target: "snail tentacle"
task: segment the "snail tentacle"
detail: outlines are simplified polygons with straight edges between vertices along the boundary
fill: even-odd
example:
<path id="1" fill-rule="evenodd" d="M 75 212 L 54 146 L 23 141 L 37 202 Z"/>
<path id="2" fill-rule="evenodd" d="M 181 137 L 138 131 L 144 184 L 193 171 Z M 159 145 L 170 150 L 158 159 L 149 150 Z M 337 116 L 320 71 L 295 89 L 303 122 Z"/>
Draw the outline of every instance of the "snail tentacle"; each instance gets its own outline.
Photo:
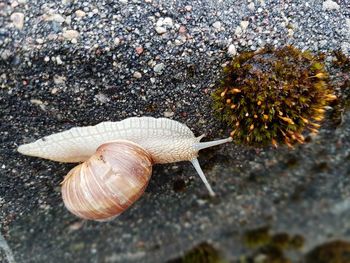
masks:
<path id="1" fill-rule="evenodd" d="M 194 167 L 196 170 L 198 174 L 204 183 L 209 192 L 209 193 L 211 196 L 215 196 L 215 192 L 212 189 L 208 181 L 207 180 L 205 175 L 201 168 L 197 158 L 193 159 L 192 158 L 191 162 Z"/>

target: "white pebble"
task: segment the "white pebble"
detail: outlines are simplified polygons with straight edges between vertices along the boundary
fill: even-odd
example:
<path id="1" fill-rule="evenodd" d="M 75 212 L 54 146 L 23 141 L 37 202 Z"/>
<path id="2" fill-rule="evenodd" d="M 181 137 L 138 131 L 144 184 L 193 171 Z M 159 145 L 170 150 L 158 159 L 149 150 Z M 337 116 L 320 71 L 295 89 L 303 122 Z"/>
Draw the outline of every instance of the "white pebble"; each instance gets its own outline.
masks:
<path id="1" fill-rule="evenodd" d="M 249 10 L 254 11 L 255 7 L 255 6 L 254 2 L 250 2 L 252 3 L 248 4 L 248 6 L 247 6 Z"/>
<path id="2" fill-rule="evenodd" d="M 173 21 L 170 17 L 166 17 L 165 19 L 164 17 L 163 24 L 163 25 L 171 27 L 173 26 Z"/>
<path id="3" fill-rule="evenodd" d="M 235 56 L 237 53 L 237 52 L 236 48 L 234 44 L 230 44 L 228 48 L 228 49 L 227 53 L 231 56 Z"/>
<path id="4" fill-rule="evenodd" d="M 174 116 L 174 112 L 172 111 L 166 111 L 163 113 L 164 117 L 168 118 Z"/>
<path id="5" fill-rule="evenodd" d="M 249 21 L 241 21 L 240 24 L 240 26 L 244 32 L 248 27 L 249 23 Z"/>
<path id="6" fill-rule="evenodd" d="M 235 30 L 235 35 L 237 36 L 241 36 L 243 32 L 241 27 L 239 26 L 237 26 Z"/>
<path id="7" fill-rule="evenodd" d="M 164 17 L 163 19 L 162 17 L 158 19 L 156 23 L 156 27 L 161 27 L 163 24 Z"/>
<path id="8" fill-rule="evenodd" d="M 16 8 L 19 4 L 17 1 L 13 1 L 11 4 L 12 9 L 13 8 Z"/>
<path id="9" fill-rule="evenodd" d="M 155 29 L 158 34 L 163 34 L 167 32 L 166 28 L 160 26 L 156 26 Z"/>
<path id="10" fill-rule="evenodd" d="M 77 39 L 79 36 L 79 32 L 75 30 L 65 30 L 67 31 L 63 32 L 63 37 L 69 40 Z"/>
<path id="11" fill-rule="evenodd" d="M 331 0 L 325 0 L 327 1 L 323 2 L 323 10 L 338 10 L 340 7 L 337 3 Z"/>
<path id="12" fill-rule="evenodd" d="M 66 77 L 64 76 L 55 75 L 53 79 L 55 84 L 58 85 L 64 85 L 66 80 Z M 57 57 L 56 58 L 57 60 Z"/>
<path id="13" fill-rule="evenodd" d="M 59 65 L 63 64 L 63 62 L 60 57 L 61 56 L 56 56 L 56 63 Z"/>
<path id="14" fill-rule="evenodd" d="M 33 104 L 38 105 L 43 105 L 44 104 L 43 101 L 42 101 L 38 99 L 32 99 L 29 101 Z"/>
<path id="15" fill-rule="evenodd" d="M 137 71 L 133 73 L 133 77 L 137 79 L 138 79 L 142 78 L 142 74 L 139 72 Z"/>
<path id="16" fill-rule="evenodd" d="M 54 87 L 51 91 L 51 94 L 57 94 L 59 90 L 59 89 L 55 87 L 55 89 Z"/>
<path id="17" fill-rule="evenodd" d="M 65 22 L 65 18 L 62 15 L 58 14 L 54 14 L 50 15 L 46 17 L 45 16 L 45 21 L 54 21 L 60 23 L 61 23 Z"/>
<path id="18" fill-rule="evenodd" d="M 215 21 L 217 22 L 214 22 L 212 26 L 216 29 L 220 29 L 221 27 L 221 22 L 219 21 Z"/>
<path id="19" fill-rule="evenodd" d="M 191 12 L 192 10 L 192 6 L 188 5 L 187 6 L 186 4 L 185 9 L 187 12 Z"/>
<path id="20" fill-rule="evenodd" d="M 120 38 L 116 37 L 114 40 L 114 44 L 118 46 L 119 45 L 121 41 Z"/>
<path id="21" fill-rule="evenodd" d="M 22 28 L 23 30 L 24 22 L 24 14 L 19 12 L 16 12 L 12 14 L 10 18 L 12 22 L 13 25 L 17 28 L 21 30 Z"/>
<path id="22" fill-rule="evenodd" d="M 80 10 L 76 10 L 75 13 L 76 16 L 80 18 L 85 16 L 86 14 L 84 11 Z"/>

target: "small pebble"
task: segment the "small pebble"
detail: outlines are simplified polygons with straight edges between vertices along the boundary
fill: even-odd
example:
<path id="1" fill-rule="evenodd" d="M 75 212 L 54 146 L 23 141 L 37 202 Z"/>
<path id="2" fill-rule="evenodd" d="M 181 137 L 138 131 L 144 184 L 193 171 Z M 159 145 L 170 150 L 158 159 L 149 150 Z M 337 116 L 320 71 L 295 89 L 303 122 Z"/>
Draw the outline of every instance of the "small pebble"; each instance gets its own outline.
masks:
<path id="1" fill-rule="evenodd" d="M 51 91 L 51 94 L 57 94 L 59 90 L 59 89 L 55 87 L 55 89 L 54 87 Z"/>
<path id="2" fill-rule="evenodd" d="M 237 53 L 237 52 L 236 48 L 234 44 L 230 44 L 228 48 L 228 49 L 227 53 L 231 56 L 235 56 Z"/>
<path id="3" fill-rule="evenodd" d="M 334 10 L 339 10 L 340 7 L 339 4 L 338 5 L 335 1 L 329 0 L 325 0 L 327 1 L 323 2 L 323 10 L 329 11 Z"/>
<path id="4" fill-rule="evenodd" d="M 11 4 L 12 9 L 13 8 L 16 8 L 19 4 L 17 1 L 13 1 Z"/>
<path id="5" fill-rule="evenodd" d="M 81 10 L 77 10 L 76 12 L 75 10 L 75 15 L 80 18 L 84 17 L 86 14 L 85 12 Z"/>
<path id="6" fill-rule="evenodd" d="M 156 64 L 153 69 L 155 73 L 160 73 L 164 70 L 165 66 L 163 63 L 158 63 L 160 64 Z"/>
<path id="7" fill-rule="evenodd" d="M 114 43 L 117 47 L 119 45 L 121 41 L 119 37 L 117 37 L 114 39 Z"/>
<path id="8" fill-rule="evenodd" d="M 65 76 L 55 75 L 53 79 L 55 84 L 57 85 L 61 85 L 65 84 L 66 78 Z M 57 57 L 56 58 L 57 60 Z"/>
<path id="9" fill-rule="evenodd" d="M 63 64 L 63 62 L 60 57 L 61 56 L 56 56 L 56 63 L 59 65 Z"/>
<path id="10" fill-rule="evenodd" d="M 79 37 L 79 32 L 75 30 L 65 30 L 67 31 L 63 32 L 63 37 L 69 40 L 71 40 L 75 39 Z"/>
<path id="11" fill-rule="evenodd" d="M 168 118 L 174 116 L 175 113 L 172 111 L 165 111 L 163 114 L 164 117 Z"/>
<path id="12" fill-rule="evenodd" d="M 239 37 L 240 36 L 241 36 L 243 32 L 241 27 L 239 26 L 237 26 L 235 30 L 235 35 Z"/>
<path id="13" fill-rule="evenodd" d="M 188 5 L 187 6 L 186 4 L 185 9 L 187 12 L 191 12 L 192 10 L 192 6 Z"/>
<path id="14" fill-rule="evenodd" d="M 32 99 L 29 101 L 33 104 L 38 105 L 43 105 L 44 104 L 43 101 L 42 101 L 38 99 Z"/>
<path id="15" fill-rule="evenodd" d="M 248 29 L 249 21 L 241 21 L 240 24 L 241 29 L 244 31 L 246 31 L 247 27 Z"/>
<path id="16" fill-rule="evenodd" d="M 106 103 L 110 100 L 106 95 L 102 93 L 99 93 L 95 95 L 95 97 L 99 102 L 103 104 L 104 103 Z"/>
<path id="17" fill-rule="evenodd" d="M 17 29 L 22 30 L 24 25 L 24 14 L 19 12 L 16 12 L 12 14 L 10 18 L 12 22 L 12 23 Z"/>
<path id="18" fill-rule="evenodd" d="M 160 26 L 156 26 L 158 27 L 155 27 L 156 32 L 159 34 L 163 34 L 167 32 L 166 28 Z"/>
<path id="19" fill-rule="evenodd" d="M 216 29 L 220 29 L 221 27 L 221 22 L 217 21 L 215 23 L 214 22 L 212 26 Z"/>
<path id="20" fill-rule="evenodd" d="M 136 53 L 139 55 L 141 55 L 142 54 L 144 50 L 142 46 L 139 46 L 135 48 Z"/>
<path id="21" fill-rule="evenodd" d="M 51 14 L 53 15 L 45 16 L 44 20 L 47 21 L 54 21 L 58 23 L 62 23 L 65 22 L 65 18 L 62 15 L 58 14 Z"/>
<path id="22" fill-rule="evenodd" d="M 133 73 L 133 77 L 137 79 L 138 79 L 142 78 L 142 74 L 139 72 L 137 71 Z"/>
<path id="23" fill-rule="evenodd" d="M 248 4 L 248 6 L 247 6 L 250 11 L 254 11 L 255 7 L 255 6 L 254 2 L 250 2 L 252 3 Z"/>
<path id="24" fill-rule="evenodd" d="M 183 26 L 183 25 L 179 27 L 179 31 L 177 31 L 181 34 L 185 34 L 187 30 L 185 26 Z"/>
<path id="25" fill-rule="evenodd" d="M 162 26 L 168 27 L 172 27 L 173 25 L 173 20 L 169 17 L 162 18 L 162 17 L 158 19 L 156 23 L 156 26 L 159 27 L 164 27 Z"/>
<path id="26" fill-rule="evenodd" d="M 173 21 L 170 17 L 166 17 L 165 19 L 164 17 L 163 24 L 163 25 L 171 27 L 173 26 Z"/>

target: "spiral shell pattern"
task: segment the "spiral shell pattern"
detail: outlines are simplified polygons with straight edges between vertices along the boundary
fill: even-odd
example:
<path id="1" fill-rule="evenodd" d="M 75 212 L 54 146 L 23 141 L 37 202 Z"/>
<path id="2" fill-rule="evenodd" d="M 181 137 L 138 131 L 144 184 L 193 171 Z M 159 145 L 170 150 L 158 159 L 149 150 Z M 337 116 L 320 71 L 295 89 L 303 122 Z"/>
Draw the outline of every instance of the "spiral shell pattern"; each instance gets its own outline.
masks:
<path id="1" fill-rule="evenodd" d="M 62 183 L 62 196 L 66 207 L 74 214 L 81 218 L 102 221 L 108 220 L 114 218 L 123 212 L 139 198 L 143 193 L 149 182 L 152 172 L 152 159 L 148 152 L 135 143 L 124 140 L 119 140 L 101 145 L 91 157 L 85 162 L 77 166 L 70 171 Z"/>

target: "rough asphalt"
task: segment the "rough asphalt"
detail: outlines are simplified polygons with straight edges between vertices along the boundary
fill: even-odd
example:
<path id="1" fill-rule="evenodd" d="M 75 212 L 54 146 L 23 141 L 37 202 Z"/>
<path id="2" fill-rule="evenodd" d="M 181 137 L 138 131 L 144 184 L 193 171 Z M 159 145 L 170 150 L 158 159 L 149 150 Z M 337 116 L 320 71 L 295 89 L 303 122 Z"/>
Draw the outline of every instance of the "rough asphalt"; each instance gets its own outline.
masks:
<path id="1" fill-rule="evenodd" d="M 255 50 L 267 44 L 278 46 L 291 44 L 303 50 L 330 53 L 340 49 L 346 55 L 350 55 L 350 2 L 346 0 L 245 1 L 203 0 L 185 1 L 125 0 L 79 1 L 9 0 L 0 3 L 0 226 L 0 261 L 11 262 L 162 262 L 179 257 L 196 244 L 206 241 L 220 250 L 227 259 L 234 260 L 249 252 L 242 243 L 241 238 L 245 230 L 267 225 L 273 230 L 303 235 L 306 241 L 303 252 L 332 239 L 350 239 L 350 176 L 350 112 L 345 110 L 336 126 L 330 119 L 332 108 L 318 136 L 310 138 L 310 142 L 291 150 L 283 147 L 276 149 L 257 149 L 231 144 L 204 151 L 199 158 L 204 170 L 218 195 L 216 200 L 209 199 L 205 188 L 189 163 L 180 163 L 156 166 L 150 184 L 142 198 L 126 212 L 112 222 L 102 223 L 81 221 L 69 213 L 64 207 L 61 199 L 60 184 L 64 176 L 73 166 L 22 156 L 15 151 L 18 145 L 70 127 L 92 125 L 108 120 L 118 121 L 127 117 L 144 115 L 173 118 L 186 124 L 198 135 L 205 133 L 208 139 L 226 137 L 229 131 L 215 119 L 211 107 L 210 94 L 221 75 L 222 65 L 242 50 Z"/>

